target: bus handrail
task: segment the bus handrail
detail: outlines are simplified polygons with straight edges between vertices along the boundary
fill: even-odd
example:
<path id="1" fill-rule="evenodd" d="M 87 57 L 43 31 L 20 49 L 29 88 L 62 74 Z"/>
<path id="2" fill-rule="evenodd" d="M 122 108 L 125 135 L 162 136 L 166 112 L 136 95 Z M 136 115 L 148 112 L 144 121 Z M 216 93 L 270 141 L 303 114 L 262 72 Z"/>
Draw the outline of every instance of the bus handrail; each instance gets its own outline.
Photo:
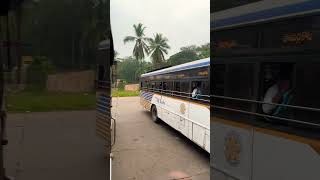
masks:
<path id="1" fill-rule="evenodd" d="M 191 97 L 189 96 L 185 96 L 177 94 L 173 94 L 173 92 L 177 93 L 181 93 L 190 95 L 193 93 L 180 92 L 176 91 L 164 90 L 152 88 L 142 88 L 142 90 L 147 90 L 151 92 L 162 93 L 160 94 L 170 95 L 178 97 L 187 98 L 193 100 L 197 100 L 205 102 L 210 102 L 210 100 L 203 99 Z M 203 97 L 209 97 L 210 99 L 210 95 L 199 95 L 201 94 L 197 95 Z M 163 91 L 171 92 L 172 93 L 160 92 Z"/>
<path id="2" fill-rule="evenodd" d="M 249 111 L 242 110 L 230 108 L 229 108 L 215 105 L 211 105 L 211 107 L 220 109 L 232 111 L 237 112 L 253 115 L 255 115 L 257 116 L 271 118 L 285 121 L 290 122 L 292 122 L 306 125 L 319 127 L 320 129 L 320 124 L 298 120 L 287 118 L 275 116 L 265 114 L 257 113 Z"/>
<path id="3" fill-rule="evenodd" d="M 268 102 L 253 100 L 238 98 L 223 96 L 215 95 L 211 95 L 211 97 L 219 98 L 223 99 L 234 100 L 248 102 L 263 104 L 273 105 L 286 107 L 291 108 L 299 109 L 304 110 L 319 112 L 320 112 L 320 109 L 316 108 L 300 106 L 290 105 L 284 104 L 280 104 L 276 103 Z"/>
<path id="4" fill-rule="evenodd" d="M 180 93 L 185 94 L 192 95 L 192 93 L 177 91 L 171 90 L 167 90 L 152 88 L 140 88 L 143 90 L 158 90 L 159 92 L 162 91 L 176 93 Z M 198 94 L 198 96 L 209 97 L 211 96 L 209 95 L 204 95 Z"/>

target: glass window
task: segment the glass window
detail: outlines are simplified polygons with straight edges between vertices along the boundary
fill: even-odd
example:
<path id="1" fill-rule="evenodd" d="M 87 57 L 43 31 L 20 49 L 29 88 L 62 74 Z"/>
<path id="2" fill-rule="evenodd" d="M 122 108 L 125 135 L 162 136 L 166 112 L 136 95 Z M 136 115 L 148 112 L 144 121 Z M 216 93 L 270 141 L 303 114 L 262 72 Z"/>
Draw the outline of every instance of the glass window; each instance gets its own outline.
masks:
<path id="1" fill-rule="evenodd" d="M 201 99 L 210 100 L 208 99 L 210 98 L 205 95 L 209 95 L 209 83 L 208 81 L 200 80 L 198 81 L 192 81 L 191 84 L 192 91 L 190 96 L 194 99 L 203 100 Z"/>
<path id="2" fill-rule="evenodd" d="M 211 79 L 210 79 L 212 87 L 211 90 L 211 94 L 213 95 L 220 96 L 224 96 L 225 86 L 225 80 L 226 66 L 224 65 L 218 64 L 220 65 L 213 65 L 213 69 L 211 72 Z M 214 105 L 220 106 L 224 106 L 224 99 L 220 98 L 213 97 L 210 102 L 214 102 Z M 217 110 L 218 112 L 218 109 Z"/>
<path id="3" fill-rule="evenodd" d="M 261 90 L 261 94 L 260 98 L 263 102 L 279 104 L 291 104 L 293 96 L 293 63 L 264 63 L 261 68 L 262 72 Z M 260 104 L 260 111 L 265 114 L 276 116 L 285 117 L 289 118 L 292 114 L 292 109 L 281 106 L 274 105 L 268 104 Z M 265 118 L 269 120 L 269 118 Z"/>
<path id="4" fill-rule="evenodd" d="M 174 91 L 179 92 L 180 92 L 180 88 L 181 90 L 180 86 L 180 82 L 174 82 Z"/>
<path id="5" fill-rule="evenodd" d="M 254 69 L 254 64 L 240 63 L 242 64 L 229 64 L 227 67 L 227 73 L 225 78 L 226 80 L 224 96 L 231 98 L 238 98 L 242 99 L 255 100 L 256 98 L 254 95 L 254 88 L 255 83 L 254 82 L 255 78 Z M 224 107 L 228 108 L 233 110 L 226 111 L 226 113 L 230 118 L 247 120 L 252 118 L 254 116 L 244 113 L 240 113 L 234 110 L 238 110 L 249 112 L 255 111 L 254 106 L 255 108 L 256 104 L 250 102 L 246 102 L 237 100 L 224 99 Z"/>
<path id="6" fill-rule="evenodd" d="M 163 82 L 163 89 L 166 93 L 170 93 L 173 89 L 173 82 L 171 81 L 167 82 Z"/>
<path id="7" fill-rule="evenodd" d="M 320 63 L 303 63 L 301 64 L 297 64 L 296 72 L 296 85 L 293 89 L 294 91 L 292 104 L 294 105 L 308 107 L 316 108 L 320 109 L 320 100 L 319 102 L 320 96 Z M 304 110 L 294 109 L 293 118 L 299 120 L 320 124 L 319 116 L 320 118 L 320 112 L 310 111 Z"/>

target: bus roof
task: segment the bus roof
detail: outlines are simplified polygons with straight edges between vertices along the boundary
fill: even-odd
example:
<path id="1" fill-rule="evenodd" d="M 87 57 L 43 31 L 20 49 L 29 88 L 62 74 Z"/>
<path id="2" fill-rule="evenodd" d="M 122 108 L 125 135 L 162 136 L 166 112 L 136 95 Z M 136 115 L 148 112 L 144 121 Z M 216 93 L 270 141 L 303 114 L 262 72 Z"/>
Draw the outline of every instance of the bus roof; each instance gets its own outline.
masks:
<path id="1" fill-rule="evenodd" d="M 159 70 L 158 70 L 144 74 L 141 75 L 141 77 L 145 77 L 150 76 L 163 74 L 175 72 L 191 69 L 193 69 L 197 68 L 210 66 L 210 58 L 205 58 L 207 59 L 203 59 L 190 62 L 182 64 Z"/>
<path id="2" fill-rule="evenodd" d="M 245 25 L 262 22 L 270 21 L 276 19 L 290 17 L 300 15 L 308 14 L 318 12 L 320 12 L 320 0 L 263 0 L 258 2 L 257 2 L 225 10 L 214 13 L 211 14 L 211 21 L 210 26 L 211 30 L 216 30 L 234 27 L 235 26 Z"/>

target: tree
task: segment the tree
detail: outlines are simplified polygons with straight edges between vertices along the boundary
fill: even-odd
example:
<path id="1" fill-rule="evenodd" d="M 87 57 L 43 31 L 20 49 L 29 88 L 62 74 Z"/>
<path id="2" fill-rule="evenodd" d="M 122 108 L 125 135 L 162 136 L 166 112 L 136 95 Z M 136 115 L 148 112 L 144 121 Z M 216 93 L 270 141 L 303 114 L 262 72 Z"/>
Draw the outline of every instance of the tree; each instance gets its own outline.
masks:
<path id="1" fill-rule="evenodd" d="M 144 59 L 145 55 L 145 54 L 149 54 L 149 48 L 147 44 L 146 45 L 146 41 L 149 41 L 150 38 L 146 37 L 145 36 L 144 32 L 146 27 L 142 26 L 144 25 L 140 23 L 137 25 L 133 25 L 135 33 L 135 36 L 126 36 L 124 39 L 124 43 L 131 42 L 135 42 L 135 45 L 133 51 L 133 55 L 137 60 L 141 60 Z"/>
<path id="2" fill-rule="evenodd" d="M 167 61 L 168 64 L 172 66 L 181 64 L 196 60 L 210 57 L 210 43 L 206 43 L 206 44 L 199 46 L 194 45 L 183 47 L 180 48 L 181 51 L 171 56 L 170 57 Z"/>
<path id="3" fill-rule="evenodd" d="M 117 73 L 119 78 L 124 80 L 129 83 L 135 83 L 139 81 L 141 74 L 146 73 L 146 72 L 151 70 L 152 64 L 149 62 L 142 61 L 141 63 L 138 63 L 138 61 L 136 58 L 132 57 L 127 57 L 123 59 L 122 59 L 118 62 L 117 69 Z"/>
<path id="4" fill-rule="evenodd" d="M 44 1 L 39 1 L 36 6 L 29 4 L 25 7 L 23 12 L 22 33 L 22 41 L 31 44 L 29 49 L 24 48 L 23 55 L 44 56 L 48 57 L 58 69 L 82 69 L 92 67 L 95 63 L 97 46 L 100 41 L 106 39 L 109 29 L 108 30 L 109 18 L 108 1 L 102 0 L 79 0 L 75 1 L 55 0 L 46 0 Z"/>
<path id="5" fill-rule="evenodd" d="M 198 55 L 200 59 L 202 59 L 210 57 L 210 43 L 207 43 L 198 47 L 197 48 L 196 50 Z"/>
<path id="6" fill-rule="evenodd" d="M 168 49 L 170 49 L 170 47 L 167 42 L 168 42 L 168 39 L 163 36 L 159 33 L 157 33 L 154 38 L 149 40 L 149 45 L 151 56 L 152 62 L 154 66 L 154 68 L 161 68 L 165 63 L 165 59 L 164 54 L 168 54 Z"/>

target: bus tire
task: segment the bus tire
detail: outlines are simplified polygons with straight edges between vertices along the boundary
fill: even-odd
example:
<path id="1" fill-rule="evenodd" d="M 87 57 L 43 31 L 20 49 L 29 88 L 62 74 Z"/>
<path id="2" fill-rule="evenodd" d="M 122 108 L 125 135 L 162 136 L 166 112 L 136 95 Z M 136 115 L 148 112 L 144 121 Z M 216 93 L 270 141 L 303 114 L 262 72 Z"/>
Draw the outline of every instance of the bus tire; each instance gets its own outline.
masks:
<path id="1" fill-rule="evenodd" d="M 160 121 L 159 117 L 158 116 L 157 109 L 155 105 L 152 105 L 151 109 L 151 113 L 152 121 L 156 123 L 159 123 Z"/>

